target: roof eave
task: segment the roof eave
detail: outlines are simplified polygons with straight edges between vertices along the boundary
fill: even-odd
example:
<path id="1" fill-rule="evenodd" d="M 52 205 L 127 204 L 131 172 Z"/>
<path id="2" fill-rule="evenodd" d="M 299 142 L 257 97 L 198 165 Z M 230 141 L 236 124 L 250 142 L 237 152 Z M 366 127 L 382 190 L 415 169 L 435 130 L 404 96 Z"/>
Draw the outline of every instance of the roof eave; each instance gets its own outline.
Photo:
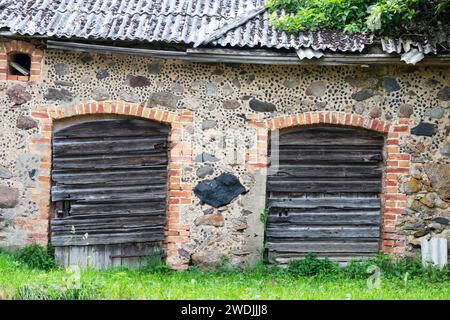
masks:
<path id="1" fill-rule="evenodd" d="M 399 54 L 375 53 L 366 53 L 368 54 L 356 53 L 351 54 L 345 53 L 330 53 L 324 52 L 321 58 L 304 59 L 300 59 L 295 51 L 287 51 L 283 52 L 265 49 L 234 49 L 212 48 L 188 48 L 184 51 L 164 50 L 147 49 L 128 47 L 121 47 L 86 43 L 84 42 L 70 42 L 49 40 L 45 43 L 48 49 L 55 49 L 82 52 L 95 52 L 105 54 L 118 54 L 144 56 L 162 59 L 171 59 L 195 62 L 224 63 L 232 63 L 282 65 L 316 65 L 339 66 L 356 66 L 385 65 L 407 65 L 400 58 Z M 450 66 L 450 54 L 440 54 L 436 55 L 428 55 L 416 65 L 418 66 Z"/>

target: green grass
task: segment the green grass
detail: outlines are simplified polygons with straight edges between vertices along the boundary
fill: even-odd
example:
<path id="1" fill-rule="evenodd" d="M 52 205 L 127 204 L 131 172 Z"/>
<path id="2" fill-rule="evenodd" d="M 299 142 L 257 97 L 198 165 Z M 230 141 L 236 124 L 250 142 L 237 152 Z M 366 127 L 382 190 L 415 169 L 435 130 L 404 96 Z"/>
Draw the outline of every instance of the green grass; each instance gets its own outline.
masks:
<path id="1" fill-rule="evenodd" d="M 277 268 L 269 268 L 259 265 L 243 270 L 221 268 L 215 272 L 203 272 L 195 270 L 185 272 L 171 271 L 160 267 L 136 270 L 124 268 L 114 268 L 103 272 L 90 269 L 82 269 L 78 280 L 68 269 L 58 268 L 44 269 L 29 266 L 17 257 L 19 255 L 0 251 L 0 298 L 7 299 L 333 299 L 450 299 L 450 281 L 448 275 L 437 279 L 422 277 L 415 277 L 408 279 L 403 275 L 381 275 L 381 288 L 368 290 L 366 277 L 357 276 L 354 280 L 350 276 L 339 272 L 329 276 L 298 276 L 298 269 L 295 273 Z"/>

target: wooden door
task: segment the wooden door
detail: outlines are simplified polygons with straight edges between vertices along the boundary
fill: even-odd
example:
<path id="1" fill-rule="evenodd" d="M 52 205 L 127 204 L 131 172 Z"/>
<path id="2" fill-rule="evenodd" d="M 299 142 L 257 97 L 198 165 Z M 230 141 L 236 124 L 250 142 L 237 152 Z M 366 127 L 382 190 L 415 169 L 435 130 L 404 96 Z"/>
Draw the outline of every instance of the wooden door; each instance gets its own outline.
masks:
<path id="1" fill-rule="evenodd" d="M 89 121 L 67 127 L 54 132 L 53 138 L 52 199 L 55 209 L 55 214 L 51 221 L 51 242 L 55 249 L 58 262 L 63 265 L 86 264 L 99 268 L 125 264 L 133 266 L 143 265 L 150 251 L 159 250 L 164 239 L 168 153 L 168 127 L 156 122 L 132 119 L 114 119 Z"/>
<path id="2" fill-rule="evenodd" d="M 384 137 L 370 131 L 332 127 L 314 127 L 316 128 L 292 129 L 280 133 L 279 146 L 279 171 L 268 176 L 268 205 L 270 209 L 267 228 L 268 254 L 269 261 L 275 261 L 282 264 L 293 258 L 300 258 L 311 252 L 315 252 L 320 257 L 327 257 L 342 264 L 353 258 L 364 258 L 376 254 L 379 249 L 380 223 L 380 201 L 379 197 L 382 187 L 383 151 Z"/>

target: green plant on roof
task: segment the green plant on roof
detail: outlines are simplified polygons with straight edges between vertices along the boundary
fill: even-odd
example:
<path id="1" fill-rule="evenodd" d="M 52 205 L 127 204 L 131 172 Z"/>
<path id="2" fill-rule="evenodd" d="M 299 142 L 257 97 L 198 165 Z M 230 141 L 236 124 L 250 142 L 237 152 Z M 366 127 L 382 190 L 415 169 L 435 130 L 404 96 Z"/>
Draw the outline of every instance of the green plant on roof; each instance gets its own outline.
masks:
<path id="1" fill-rule="evenodd" d="M 332 30 L 342 30 L 348 34 L 367 32 L 383 35 L 392 35 L 396 33 L 407 32 L 411 29 L 425 30 L 424 25 L 438 24 L 439 20 L 448 23 L 448 16 L 450 9 L 450 0 L 269 0 L 266 5 L 270 14 L 270 21 L 276 29 L 290 33 L 308 30 L 312 31 L 325 29 Z"/>

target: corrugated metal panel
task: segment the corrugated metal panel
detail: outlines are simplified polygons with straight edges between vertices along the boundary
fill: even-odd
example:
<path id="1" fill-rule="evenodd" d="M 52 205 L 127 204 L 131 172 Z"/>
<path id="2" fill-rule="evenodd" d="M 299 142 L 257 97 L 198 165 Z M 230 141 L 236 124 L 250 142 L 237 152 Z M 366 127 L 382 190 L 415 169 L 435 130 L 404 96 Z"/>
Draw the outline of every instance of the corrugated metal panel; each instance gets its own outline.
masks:
<path id="1" fill-rule="evenodd" d="M 425 266 L 433 265 L 437 266 L 441 268 L 448 265 L 448 250 L 447 239 L 442 237 L 433 237 L 429 240 L 424 238 L 421 239 L 422 261 Z"/>
<path id="2" fill-rule="evenodd" d="M 424 44 L 410 40 L 396 39 L 397 40 L 391 39 L 381 39 L 382 47 L 383 51 L 390 53 L 397 53 L 399 54 L 409 52 L 414 49 L 415 49 L 424 54 L 433 53 L 437 53 L 436 41 L 434 44 L 427 43 L 429 44 Z"/>
<path id="3" fill-rule="evenodd" d="M 263 6 L 266 0 L 58 0 L 0 0 L 0 28 L 8 28 L 11 32 L 23 35 L 42 35 L 50 37 L 142 41 L 152 42 L 157 41 L 177 43 L 192 44 L 204 38 L 216 30 L 232 22 L 238 17 L 244 15 L 250 11 Z M 293 49 L 310 48 L 317 50 L 347 51 L 352 52 L 361 51 L 374 40 L 372 35 L 361 35 L 349 36 L 340 31 L 303 32 L 293 35 L 278 31 L 271 27 L 267 12 L 258 15 L 242 25 L 227 32 L 220 38 L 212 42 L 213 45 L 222 46 L 257 47 Z M 423 43 L 404 40 L 382 40 L 383 49 L 387 52 L 408 52 L 411 46 L 426 54 L 431 52 L 436 53 L 440 44 L 450 45 L 447 32 Z"/>
<path id="4" fill-rule="evenodd" d="M 325 54 L 321 51 L 313 50 L 309 48 L 305 49 L 300 49 L 296 50 L 297 54 L 297 55 L 300 59 L 301 60 L 306 59 L 304 58 L 309 59 L 315 58 L 318 59 L 320 58 Z"/>
<path id="5" fill-rule="evenodd" d="M 401 61 L 405 61 L 408 64 L 413 64 L 413 65 L 423 60 L 425 57 L 423 53 L 416 49 L 413 49 L 401 55 Z"/>
<path id="6" fill-rule="evenodd" d="M 158 41 L 191 44 L 229 23 L 239 16 L 251 10 L 264 5 L 265 0 L 132 0 L 63 0 L 59 1 L 45 0 L 0 0 L 0 28 L 7 28 L 14 33 L 25 35 L 40 35 L 72 38 L 148 41 Z M 366 45 L 372 43 L 372 37 L 359 35 L 350 37 L 341 32 L 307 32 L 291 35 L 274 30 L 268 22 L 267 13 L 251 19 L 243 25 L 228 32 L 212 44 L 223 46 L 258 47 L 296 49 L 308 47 L 318 50 L 362 51 Z"/>
<path id="7" fill-rule="evenodd" d="M 334 51 L 347 51 L 354 52 L 364 50 L 365 46 L 373 43 L 373 36 L 369 35 L 358 35 L 350 36 L 339 30 L 332 31 L 302 32 L 296 35 L 286 33 L 275 30 L 271 25 L 267 16 L 267 12 L 250 20 L 245 24 L 228 32 L 221 38 L 213 43 L 223 46 L 229 45 L 244 47 L 254 47 L 259 46 L 280 49 L 290 49 L 311 48 L 315 50 L 323 50 L 328 49 Z"/>

